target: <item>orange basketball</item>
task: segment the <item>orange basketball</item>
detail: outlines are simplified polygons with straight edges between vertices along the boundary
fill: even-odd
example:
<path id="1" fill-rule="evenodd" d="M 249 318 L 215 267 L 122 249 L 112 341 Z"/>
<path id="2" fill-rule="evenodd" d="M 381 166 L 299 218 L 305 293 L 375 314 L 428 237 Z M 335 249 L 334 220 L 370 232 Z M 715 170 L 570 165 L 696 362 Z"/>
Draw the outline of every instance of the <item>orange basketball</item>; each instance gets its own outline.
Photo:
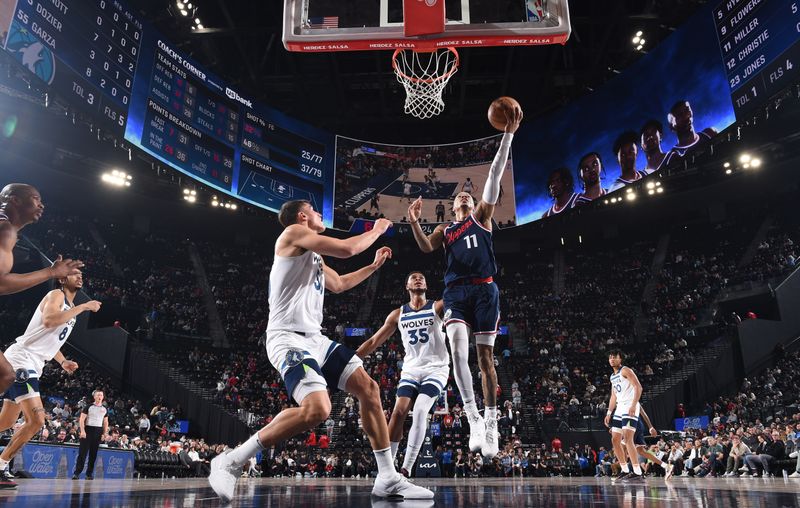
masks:
<path id="1" fill-rule="evenodd" d="M 496 129 L 501 132 L 505 130 L 507 114 L 505 113 L 508 111 L 512 111 L 515 107 L 520 108 L 520 105 L 513 97 L 503 96 L 494 100 L 491 104 L 488 110 L 488 119 L 491 125 Z"/>

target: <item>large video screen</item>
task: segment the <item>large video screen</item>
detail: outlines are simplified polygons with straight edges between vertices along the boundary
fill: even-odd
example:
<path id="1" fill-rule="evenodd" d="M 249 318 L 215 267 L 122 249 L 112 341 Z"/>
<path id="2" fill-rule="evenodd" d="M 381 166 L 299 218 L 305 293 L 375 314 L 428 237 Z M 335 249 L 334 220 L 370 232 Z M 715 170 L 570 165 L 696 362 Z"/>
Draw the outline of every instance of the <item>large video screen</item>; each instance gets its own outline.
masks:
<path id="1" fill-rule="evenodd" d="M 325 223 L 332 225 L 334 138 L 332 134 L 289 117 L 272 108 L 254 102 L 245 92 L 229 85 L 182 52 L 121 0 L 0 0 L 0 43 L 7 52 L 41 81 L 108 130 L 124 138 L 162 162 L 214 189 L 252 204 L 276 211 L 289 199 L 307 199 L 322 213 Z"/>
<path id="2" fill-rule="evenodd" d="M 525 167 L 524 177 L 516 178 L 517 212 L 519 224 L 566 212 L 648 176 L 706 146 L 714 135 L 735 121 L 729 84 L 725 73 L 711 9 L 706 7 L 647 55 L 596 91 L 548 115 L 528 122 L 521 127 L 514 141 L 513 151 L 517 167 Z"/>
<path id="3" fill-rule="evenodd" d="M 406 222 L 409 204 L 420 196 L 423 202 L 421 222 L 430 224 L 448 222 L 453 219 L 452 203 L 454 196 L 463 191 L 470 192 L 477 202 L 480 198 L 491 163 L 499 146 L 501 135 L 461 143 L 440 145 L 389 145 L 337 136 L 336 147 L 336 185 L 334 223 L 336 228 L 349 230 L 356 219 L 370 220 L 384 217 L 396 222 Z M 510 157 L 501 182 L 501 195 L 494 213 L 494 219 L 499 227 L 513 226 L 516 220 L 516 207 L 513 164 Z"/>

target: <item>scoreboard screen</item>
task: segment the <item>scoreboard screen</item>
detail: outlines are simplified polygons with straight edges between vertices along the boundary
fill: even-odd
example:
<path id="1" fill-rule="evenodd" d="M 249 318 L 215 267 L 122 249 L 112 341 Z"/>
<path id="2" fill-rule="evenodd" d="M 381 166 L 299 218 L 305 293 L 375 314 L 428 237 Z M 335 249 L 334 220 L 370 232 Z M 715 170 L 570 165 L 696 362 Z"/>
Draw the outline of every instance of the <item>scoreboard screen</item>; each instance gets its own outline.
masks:
<path id="1" fill-rule="evenodd" d="M 275 212 L 288 199 L 307 199 L 321 212 L 327 225 L 333 225 L 334 136 L 254 101 L 244 92 L 232 87 L 181 52 L 121 0 L 0 0 L 0 43 L 7 53 L 56 93 L 110 130 L 171 167 L 221 192 Z"/>
<path id="2" fill-rule="evenodd" d="M 731 93 L 732 102 L 737 115 L 746 114 L 795 81 L 800 74 L 800 0 L 725 0 L 714 7 L 713 14 L 718 38 Z"/>

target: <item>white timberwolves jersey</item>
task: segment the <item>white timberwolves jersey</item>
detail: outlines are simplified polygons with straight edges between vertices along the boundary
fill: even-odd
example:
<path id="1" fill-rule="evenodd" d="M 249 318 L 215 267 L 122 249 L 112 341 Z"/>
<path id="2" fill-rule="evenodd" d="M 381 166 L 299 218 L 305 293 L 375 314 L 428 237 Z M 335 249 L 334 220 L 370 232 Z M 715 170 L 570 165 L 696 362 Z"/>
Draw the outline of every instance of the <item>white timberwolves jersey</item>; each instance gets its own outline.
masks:
<path id="1" fill-rule="evenodd" d="M 44 363 L 52 359 L 66 341 L 73 329 L 76 322 L 76 317 L 65 323 L 53 328 L 46 328 L 43 323 L 41 303 L 36 309 L 26 330 L 23 335 L 17 338 L 15 343 L 9 349 L 6 356 L 15 368 L 20 368 L 16 364 L 21 362 L 11 360 L 19 355 L 23 355 L 35 362 L 34 368 L 40 376 Z M 72 308 L 67 302 L 65 297 L 61 307 L 61 311 L 66 311 Z"/>
<path id="2" fill-rule="evenodd" d="M 405 352 L 403 367 L 405 369 L 412 367 L 428 367 L 435 368 L 449 365 L 449 357 L 442 328 L 443 324 L 441 319 L 436 313 L 434 307 L 435 302 L 430 300 L 420 309 L 415 311 L 407 304 L 402 306 L 398 324 Z"/>
<path id="3" fill-rule="evenodd" d="M 621 366 L 619 372 L 610 376 L 610 380 L 615 394 L 616 394 L 617 406 L 618 408 L 622 406 L 629 407 L 633 400 L 635 393 L 633 384 L 626 378 L 621 375 L 621 371 L 625 366 Z"/>
<path id="4" fill-rule="evenodd" d="M 269 304 L 270 310 L 267 331 L 279 330 L 296 331 L 315 334 L 320 332 L 323 315 L 323 305 L 325 285 L 322 256 L 307 250 L 304 254 L 294 257 L 284 257 L 276 255 L 270 272 L 269 287 Z"/>

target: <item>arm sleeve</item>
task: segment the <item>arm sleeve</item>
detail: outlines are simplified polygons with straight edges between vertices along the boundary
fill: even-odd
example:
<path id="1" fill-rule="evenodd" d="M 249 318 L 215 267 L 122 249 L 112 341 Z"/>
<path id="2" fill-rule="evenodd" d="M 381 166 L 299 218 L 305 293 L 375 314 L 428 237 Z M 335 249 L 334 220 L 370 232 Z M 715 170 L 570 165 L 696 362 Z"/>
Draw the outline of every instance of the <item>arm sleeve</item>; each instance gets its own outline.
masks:
<path id="1" fill-rule="evenodd" d="M 496 154 L 491 166 L 482 197 L 483 201 L 494 206 L 499 198 L 500 188 L 500 182 L 506 166 L 514 134 L 510 133 L 505 133 L 501 141 L 500 146 Z"/>

